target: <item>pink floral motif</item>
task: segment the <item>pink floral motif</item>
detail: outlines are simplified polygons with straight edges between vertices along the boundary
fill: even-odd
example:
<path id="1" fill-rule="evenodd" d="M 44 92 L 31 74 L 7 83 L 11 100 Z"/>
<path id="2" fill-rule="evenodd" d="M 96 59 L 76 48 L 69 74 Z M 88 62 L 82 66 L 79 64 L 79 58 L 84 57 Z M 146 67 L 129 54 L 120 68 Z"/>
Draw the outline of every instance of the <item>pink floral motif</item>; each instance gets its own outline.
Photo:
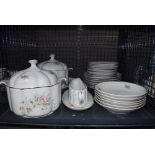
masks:
<path id="1" fill-rule="evenodd" d="M 26 111 L 28 113 L 32 112 L 34 108 L 39 106 L 41 110 L 45 110 L 50 104 L 51 97 L 45 96 L 37 96 L 39 97 L 35 96 L 33 98 L 29 100 L 25 99 L 25 101 L 21 101 L 22 106 L 19 107 L 21 108 L 19 108 L 22 113 L 24 113 Z"/>
<path id="2" fill-rule="evenodd" d="M 24 109 L 23 105 L 22 107 L 21 105 L 20 110 L 23 111 Z"/>
<path id="3" fill-rule="evenodd" d="M 28 79 L 28 76 L 26 75 L 21 75 L 21 79 Z"/>
<path id="4" fill-rule="evenodd" d="M 20 110 L 24 115 L 25 111 L 25 110 L 24 106 L 22 106 L 21 105 Z"/>
<path id="5" fill-rule="evenodd" d="M 49 104 L 50 97 L 42 96 L 38 97 L 37 98 L 38 105 L 45 105 Z"/>

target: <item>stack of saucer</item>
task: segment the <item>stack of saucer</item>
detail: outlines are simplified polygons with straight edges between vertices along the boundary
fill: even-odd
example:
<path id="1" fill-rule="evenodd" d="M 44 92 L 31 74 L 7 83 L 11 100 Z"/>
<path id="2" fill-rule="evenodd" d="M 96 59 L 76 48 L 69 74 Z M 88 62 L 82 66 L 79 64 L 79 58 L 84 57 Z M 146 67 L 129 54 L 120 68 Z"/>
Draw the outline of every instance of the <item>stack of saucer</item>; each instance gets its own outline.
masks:
<path id="1" fill-rule="evenodd" d="M 87 86 L 93 89 L 96 87 L 94 86 L 102 82 L 111 81 L 118 81 L 120 79 L 120 75 L 121 74 L 117 73 L 118 63 L 116 62 L 109 62 L 101 61 L 98 61 L 94 62 L 89 62 L 87 71 L 84 75 Z"/>
<path id="2" fill-rule="evenodd" d="M 116 82 L 112 81 L 114 82 L 104 82 L 99 84 L 95 86 L 95 101 L 100 105 L 105 108 L 109 111 L 113 113 L 124 114 L 137 110 L 141 108 L 145 105 L 146 101 L 146 89 L 143 87 L 132 83 L 124 82 Z"/>

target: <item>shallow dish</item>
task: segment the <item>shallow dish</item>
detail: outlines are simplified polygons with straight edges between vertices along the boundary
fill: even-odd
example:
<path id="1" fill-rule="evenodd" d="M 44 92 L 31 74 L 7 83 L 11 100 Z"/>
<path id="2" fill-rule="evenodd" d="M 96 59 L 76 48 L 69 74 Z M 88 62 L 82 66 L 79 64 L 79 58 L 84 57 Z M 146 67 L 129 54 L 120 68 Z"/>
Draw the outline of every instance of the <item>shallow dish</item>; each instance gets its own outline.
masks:
<path id="1" fill-rule="evenodd" d="M 112 99 L 118 101 L 118 100 L 121 101 L 136 101 L 140 100 L 147 97 L 145 96 L 147 95 L 143 95 L 138 97 L 130 97 L 118 96 L 108 95 L 101 92 L 95 89 L 95 93 L 99 93 L 97 94 L 101 95 L 106 98 Z"/>
<path id="2" fill-rule="evenodd" d="M 106 62 L 90 62 L 88 65 L 88 67 L 100 67 L 109 68 L 113 68 L 118 66 L 118 63 Z"/>
<path id="3" fill-rule="evenodd" d="M 101 95 L 96 92 L 95 91 L 95 95 L 102 100 L 106 100 L 110 102 L 118 103 L 119 105 L 119 103 L 122 104 L 125 102 L 126 103 L 132 104 L 133 103 L 140 103 L 140 102 L 145 100 L 146 102 L 146 96 L 143 97 L 139 99 L 135 100 L 121 100 L 114 98 L 109 98 L 107 95 L 106 97 Z M 126 98 L 125 97 L 125 99 L 126 99 Z"/>
<path id="4" fill-rule="evenodd" d="M 112 107 L 124 108 L 125 109 L 132 108 L 136 108 L 146 103 L 146 101 L 144 100 L 139 103 L 135 103 L 129 104 L 127 102 L 127 105 L 124 101 L 124 104 L 120 104 L 112 102 L 110 102 L 106 100 L 102 100 L 96 96 L 95 95 L 95 100 L 97 100 L 102 104 Z"/>
<path id="5" fill-rule="evenodd" d="M 106 75 L 101 75 L 97 74 L 99 75 L 96 74 L 92 75 L 94 74 L 84 73 L 84 77 L 87 78 L 92 78 L 93 79 L 94 78 L 99 79 L 103 79 L 114 78 L 118 78 L 117 72 L 116 74 Z"/>
<path id="6" fill-rule="evenodd" d="M 108 78 L 104 79 L 90 78 L 85 78 L 88 82 L 93 83 L 98 83 L 98 84 L 103 82 L 110 81 L 115 81 L 119 79 L 115 78 Z"/>
<path id="7" fill-rule="evenodd" d="M 112 61 L 92 61 L 87 64 L 118 64 L 118 62 Z"/>
<path id="8" fill-rule="evenodd" d="M 126 114 L 132 112 L 141 108 L 145 105 L 145 104 L 135 109 L 129 108 L 131 109 L 122 109 L 108 106 L 106 106 L 100 103 L 99 101 L 95 100 L 95 102 L 99 104 L 101 106 L 108 110 L 109 112 L 119 114 Z"/>
<path id="9" fill-rule="evenodd" d="M 112 81 L 114 82 L 104 82 L 99 84 L 95 86 L 95 88 L 97 91 L 107 95 L 119 97 L 121 97 L 125 98 L 125 97 L 129 98 L 138 97 L 142 96 L 146 94 L 146 89 L 143 87 L 136 84 L 125 82 L 116 82 Z"/>

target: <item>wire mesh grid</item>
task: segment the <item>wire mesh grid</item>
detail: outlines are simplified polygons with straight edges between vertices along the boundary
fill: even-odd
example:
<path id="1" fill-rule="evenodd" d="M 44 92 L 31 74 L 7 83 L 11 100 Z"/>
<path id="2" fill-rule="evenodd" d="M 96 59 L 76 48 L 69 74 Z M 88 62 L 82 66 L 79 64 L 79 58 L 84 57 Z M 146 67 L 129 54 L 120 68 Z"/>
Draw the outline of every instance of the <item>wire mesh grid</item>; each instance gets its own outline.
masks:
<path id="1" fill-rule="evenodd" d="M 149 96 L 153 98 L 155 98 L 155 89 L 154 82 L 155 84 L 154 75 L 155 71 L 154 66 L 154 60 L 155 40 L 155 32 L 150 29 L 148 29 L 144 28 L 146 29 L 141 29 L 138 31 L 137 32 L 133 31 L 128 31 L 128 36 L 126 41 L 122 47 L 125 53 L 125 70 L 124 68 L 125 73 L 124 73 L 126 82 L 127 81 L 131 81 L 136 82 L 146 88 Z"/>
<path id="2" fill-rule="evenodd" d="M 87 69 L 88 62 L 93 61 L 119 61 L 119 70 L 122 74 L 123 80 L 128 81 L 135 81 L 136 72 L 139 66 L 145 66 L 146 69 L 150 68 L 150 61 L 152 56 L 152 52 L 154 47 L 154 27 L 144 26 L 1 26 L 0 29 L 1 46 L 2 50 L 0 52 L 0 64 L 2 75 L 0 79 L 4 78 L 5 68 L 11 72 L 11 73 L 26 68 L 30 65 L 26 62 L 31 59 L 36 59 L 40 62 L 44 61 L 48 59 L 50 54 L 53 53 L 56 55 L 56 59 L 67 64 L 68 67 L 72 67 L 74 70 L 70 74 L 70 76 L 83 78 L 83 76 Z"/>
<path id="3" fill-rule="evenodd" d="M 151 32 L 144 32 L 142 31 L 138 32 L 128 31 L 128 36 L 125 44 L 123 45 L 122 46 L 124 50 L 125 54 L 125 58 L 124 56 L 125 62 L 125 71 L 124 76 L 125 74 L 125 79 L 128 81 L 133 81 L 135 80 L 135 76 L 134 76 L 139 66 L 143 66 L 148 67 L 152 54 L 154 46 L 153 39 L 153 33 Z"/>
<path id="4" fill-rule="evenodd" d="M 49 59 L 49 55 L 53 52 L 56 56 L 56 59 L 65 63 L 70 67 L 75 68 L 73 75 L 77 74 L 76 73 L 76 68 L 77 62 L 76 64 L 77 59 L 76 52 L 77 48 L 76 47 L 77 32 L 76 30 L 72 28 L 58 29 L 57 30 L 53 28 L 51 29 L 44 29 L 40 28 L 32 29 L 31 28 L 25 29 L 20 29 L 17 27 L 8 27 L 6 28 L 1 30 L 1 39 L 3 47 L 3 50 L 1 51 L 1 55 L 3 55 L 2 59 L 6 62 L 1 64 L 10 71 L 14 71 L 24 69 L 30 65 L 26 62 L 31 59 L 36 59 L 40 62 Z"/>
<path id="5" fill-rule="evenodd" d="M 80 43 L 81 41 L 80 48 L 80 55 L 81 57 L 80 62 L 80 66 L 81 78 L 83 75 L 85 71 L 86 73 L 88 61 L 89 62 L 92 61 L 117 61 L 117 51 L 118 47 L 119 31 L 114 29 L 115 30 L 110 30 L 106 28 L 107 29 L 99 30 L 84 30 L 86 29 L 81 30 L 81 38 Z"/>
<path id="6" fill-rule="evenodd" d="M 154 51 L 150 62 L 148 66 L 149 67 L 144 66 L 140 66 L 137 72 L 137 79 L 136 77 L 137 83 L 138 83 L 142 85 L 146 88 L 148 94 L 151 98 L 155 99 L 155 51 Z"/>

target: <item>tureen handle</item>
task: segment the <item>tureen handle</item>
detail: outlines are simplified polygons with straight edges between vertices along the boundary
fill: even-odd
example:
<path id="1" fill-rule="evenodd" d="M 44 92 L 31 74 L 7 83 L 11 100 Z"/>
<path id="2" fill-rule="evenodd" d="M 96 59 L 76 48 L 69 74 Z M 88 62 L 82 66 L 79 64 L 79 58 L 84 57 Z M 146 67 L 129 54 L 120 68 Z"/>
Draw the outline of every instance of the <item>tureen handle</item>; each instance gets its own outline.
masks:
<path id="1" fill-rule="evenodd" d="M 0 85 L 5 84 L 3 85 L 7 86 L 7 81 L 6 80 L 2 80 L 1 82 L 0 80 Z"/>

